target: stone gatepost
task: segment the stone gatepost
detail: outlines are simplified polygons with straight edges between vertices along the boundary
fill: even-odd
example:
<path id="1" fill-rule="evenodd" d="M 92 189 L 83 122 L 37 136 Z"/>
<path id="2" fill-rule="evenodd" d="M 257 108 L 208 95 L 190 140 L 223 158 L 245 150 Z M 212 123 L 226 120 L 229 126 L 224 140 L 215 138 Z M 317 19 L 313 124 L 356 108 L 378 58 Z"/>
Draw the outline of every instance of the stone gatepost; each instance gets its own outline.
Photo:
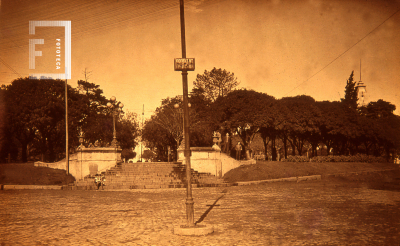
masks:
<path id="1" fill-rule="evenodd" d="M 99 174 L 113 167 L 119 162 L 121 162 L 121 154 L 122 150 L 120 148 L 108 147 L 94 147 L 84 148 L 81 147 L 77 149 L 76 158 L 74 161 L 70 162 L 70 174 L 77 179 L 83 179 L 85 176 Z"/>

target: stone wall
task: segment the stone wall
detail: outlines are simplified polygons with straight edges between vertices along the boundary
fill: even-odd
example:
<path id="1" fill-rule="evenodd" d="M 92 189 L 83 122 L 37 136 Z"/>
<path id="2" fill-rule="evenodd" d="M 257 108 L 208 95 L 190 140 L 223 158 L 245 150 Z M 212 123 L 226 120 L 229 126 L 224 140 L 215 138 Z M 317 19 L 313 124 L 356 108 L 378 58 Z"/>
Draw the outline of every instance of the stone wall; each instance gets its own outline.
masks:
<path id="1" fill-rule="evenodd" d="M 89 174 L 92 175 L 98 174 L 107 170 L 114 166 L 121 161 L 121 149 L 118 149 L 110 147 L 93 147 L 91 148 L 86 148 L 78 150 L 77 149 L 77 153 L 70 155 L 69 162 L 69 173 L 77 179 L 82 179 Z M 61 160 L 61 161 L 53 163 L 35 162 L 35 166 L 39 166 L 66 170 L 66 163 L 65 159 Z"/>
<path id="2" fill-rule="evenodd" d="M 220 149 L 214 145 L 213 147 L 191 147 L 191 168 L 199 172 L 210 173 L 214 175 L 219 178 L 222 178 L 224 174 L 233 169 L 241 165 L 248 164 L 254 164 L 255 160 L 238 161 L 224 153 L 222 153 Z M 178 162 L 185 164 L 185 160 L 184 153 L 183 149 L 178 149 Z"/>

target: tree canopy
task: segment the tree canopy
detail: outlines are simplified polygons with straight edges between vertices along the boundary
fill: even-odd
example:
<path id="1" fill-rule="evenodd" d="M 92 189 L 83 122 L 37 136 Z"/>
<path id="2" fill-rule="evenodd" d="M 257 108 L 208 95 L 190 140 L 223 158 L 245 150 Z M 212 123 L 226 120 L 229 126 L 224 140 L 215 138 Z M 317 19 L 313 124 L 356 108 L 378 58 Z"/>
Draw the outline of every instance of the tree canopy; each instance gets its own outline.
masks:
<path id="1" fill-rule="evenodd" d="M 323 154 L 346 155 L 354 155 L 358 153 L 389 156 L 394 156 L 396 152 L 400 152 L 400 136 L 397 132 L 400 117 L 393 115 L 396 106 L 383 100 L 371 102 L 366 106 L 361 108 L 357 107 L 357 90 L 353 71 L 346 82 L 345 93 L 345 98 L 340 101 L 326 101 L 318 102 L 312 97 L 305 95 L 283 98 L 278 100 L 268 94 L 245 89 L 237 90 L 222 90 L 218 87 L 213 74 L 224 72 L 215 68 L 210 72 L 206 71 L 203 75 L 198 75 L 193 90 L 189 99 L 192 105 L 191 114 L 191 146 L 211 146 L 212 132 L 219 131 L 223 137 L 227 133 L 243 144 L 246 158 L 251 158 L 252 144 L 256 137 L 261 138 L 264 145 L 265 156 L 277 160 L 279 155 L 300 155 L 315 156 L 321 148 L 326 150 Z M 155 135 L 163 136 L 150 140 L 154 143 L 160 141 L 171 146 L 178 147 L 180 138 L 175 137 L 166 127 L 158 127 Z M 168 103 L 163 105 L 146 125 L 147 129 L 162 124 L 156 124 L 169 109 Z M 181 120 L 177 120 L 174 128 L 178 134 L 182 134 Z M 172 110 L 168 117 L 170 122 L 175 118 L 176 112 Z"/>
<path id="2" fill-rule="evenodd" d="M 8 120 L 5 129 L 7 136 L 7 142 L 14 143 L 22 149 L 22 161 L 27 161 L 29 156 L 41 155 L 43 160 L 52 162 L 65 157 L 65 81 L 48 79 L 34 80 L 27 78 L 19 78 L 1 89 L 5 99 L 5 113 Z M 108 100 L 102 95 L 103 91 L 95 84 L 79 80 L 77 89 L 68 85 L 68 107 L 69 149 L 75 149 L 79 144 L 78 138 L 80 131 L 84 132 L 86 144 L 93 143 L 97 140 L 104 143 L 111 142 L 113 133 L 111 112 L 106 106 Z M 137 135 L 137 127 L 136 118 L 132 115 L 121 116 L 117 123 L 118 140 L 123 148 L 131 148 L 135 146 L 134 140 Z M 4 161 L 4 156 L 9 150 L 2 149 L 2 161 Z"/>
<path id="3" fill-rule="evenodd" d="M 233 73 L 227 71 L 220 68 L 218 69 L 214 67 L 211 71 L 205 70 L 203 74 L 198 74 L 194 83 L 194 88 L 203 90 L 206 99 L 211 102 L 214 102 L 217 98 L 226 96 L 230 92 L 236 88 L 239 84 L 237 79 Z"/>
<path id="4" fill-rule="evenodd" d="M 245 149 L 246 157 L 250 158 L 249 146 L 255 135 L 258 132 L 264 121 L 263 116 L 265 116 L 265 110 L 272 105 L 275 99 L 274 98 L 263 93 L 256 92 L 251 90 L 234 90 L 225 97 L 218 98 L 212 107 L 214 118 L 214 129 L 218 125 L 223 133 L 227 132 L 231 135 L 238 135 Z"/>
<path id="5" fill-rule="evenodd" d="M 346 85 L 345 90 L 345 95 L 344 99 L 341 99 L 343 103 L 347 105 L 349 107 L 355 109 L 357 108 L 358 97 L 358 93 L 356 85 L 356 81 L 354 81 L 354 71 L 352 71 Z"/>
<path id="6" fill-rule="evenodd" d="M 357 91 L 352 72 L 346 83 L 345 98 L 340 101 L 316 101 L 312 97 L 305 95 L 276 99 L 268 94 L 244 89 L 234 89 L 238 84 L 235 74 L 215 68 L 197 77 L 189 97 L 190 133 L 190 146 L 199 147 L 212 146 L 213 131 L 219 131 L 223 137 L 227 133 L 236 141 L 240 141 L 244 147 L 244 152 L 248 158 L 264 144 L 265 157 L 276 161 L 279 156 L 298 155 L 317 155 L 318 149 L 325 148 L 325 154 L 342 155 L 354 155 L 359 153 L 392 158 L 400 153 L 400 117 L 394 114 L 396 106 L 382 99 L 362 107 L 357 107 Z M 0 161 L 4 161 L 9 153 L 14 158 L 22 148 L 22 160 L 26 161 L 29 157 L 41 155 L 47 162 L 63 158 L 65 147 L 65 81 L 55 80 L 31 80 L 22 78 L 13 81 L 10 85 L 1 87 L 0 93 L 3 104 L 0 110 L 0 114 L 5 121 L 0 122 L 1 139 Z M 178 96 L 164 99 L 140 132 L 136 114 L 120 111 L 116 118 L 117 138 L 126 155 L 136 144 L 136 138 L 141 134 L 142 141 L 156 156 L 157 160 L 169 161 L 172 154 L 176 159 L 176 151 L 183 140 L 183 114 L 181 97 Z M 110 101 L 104 97 L 99 85 L 86 81 L 80 80 L 76 89 L 68 85 L 69 127 L 70 149 L 79 146 L 78 138 L 80 131 L 84 132 L 85 144 L 94 143 L 97 139 L 103 146 L 112 141 L 113 135 L 113 111 L 105 105 Z M 257 150 L 254 151 L 252 142 L 257 142 Z"/>
<path id="7" fill-rule="evenodd" d="M 156 154 L 159 160 L 168 160 L 168 148 L 173 151 L 176 159 L 176 150 L 180 145 L 183 138 L 183 111 L 181 99 L 178 96 L 173 98 L 167 98 L 162 100 L 162 105 L 156 109 L 155 114 L 145 123 L 142 136 L 146 143 L 147 147 L 151 148 Z M 209 127 L 209 113 L 208 108 L 209 106 L 201 89 L 194 89 L 190 95 L 189 101 L 190 105 L 189 111 L 190 123 L 189 121 L 191 138 L 190 138 L 191 146 L 196 146 L 200 147 L 204 146 L 208 146 L 212 143 L 211 136 L 212 132 Z"/>

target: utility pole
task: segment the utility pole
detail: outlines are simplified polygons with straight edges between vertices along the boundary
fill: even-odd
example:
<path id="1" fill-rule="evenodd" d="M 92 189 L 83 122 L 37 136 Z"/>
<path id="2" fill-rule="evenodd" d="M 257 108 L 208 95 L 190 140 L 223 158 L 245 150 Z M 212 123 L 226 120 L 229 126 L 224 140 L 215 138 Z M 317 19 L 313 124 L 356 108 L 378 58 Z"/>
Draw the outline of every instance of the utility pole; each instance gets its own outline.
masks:
<path id="1" fill-rule="evenodd" d="M 187 191 L 186 207 L 187 221 L 187 227 L 194 227 L 194 202 L 192 196 L 191 173 L 191 167 L 190 158 L 191 154 L 190 150 L 189 127 L 188 97 L 188 87 L 187 74 L 188 76 L 187 70 L 183 69 L 182 72 L 183 96 L 184 123 L 185 147 L 184 153 L 186 164 L 186 169 Z M 186 52 L 185 31 L 184 8 L 184 1 L 180 0 L 180 13 L 181 35 L 182 58 L 186 58 Z"/>
<path id="2" fill-rule="evenodd" d="M 66 174 L 69 175 L 69 150 L 68 133 L 68 108 L 67 85 L 67 78 L 65 81 L 65 113 L 66 131 Z"/>
<path id="3" fill-rule="evenodd" d="M 195 71 L 195 58 L 186 58 L 185 30 L 184 13 L 184 0 L 180 0 L 180 13 L 181 35 L 182 54 L 182 58 L 175 58 L 174 63 L 174 67 L 175 71 L 182 71 L 183 97 L 184 131 L 185 142 L 184 143 L 184 153 L 186 165 L 187 196 L 186 201 L 186 208 L 187 222 L 185 226 L 175 227 L 174 229 L 174 233 L 180 235 L 194 235 L 198 236 L 205 235 L 209 234 L 213 232 L 213 227 L 208 226 L 204 225 L 199 226 L 195 225 L 194 220 L 194 202 L 192 197 L 191 172 L 191 163 L 190 156 L 191 158 L 189 131 L 189 115 L 188 92 L 188 81 L 187 77 L 188 73 L 187 71 Z"/>
<path id="4" fill-rule="evenodd" d="M 143 135 L 141 138 L 141 144 L 140 142 L 141 150 L 141 161 L 142 163 L 143 148 Z M 144 124 L 143 126 L 144 112 L 144 104 L 143 104 L 142 119 L 142 128 L 141 126 L 142 132 L 142 136 L 143 134 L 143 128 Z"/>

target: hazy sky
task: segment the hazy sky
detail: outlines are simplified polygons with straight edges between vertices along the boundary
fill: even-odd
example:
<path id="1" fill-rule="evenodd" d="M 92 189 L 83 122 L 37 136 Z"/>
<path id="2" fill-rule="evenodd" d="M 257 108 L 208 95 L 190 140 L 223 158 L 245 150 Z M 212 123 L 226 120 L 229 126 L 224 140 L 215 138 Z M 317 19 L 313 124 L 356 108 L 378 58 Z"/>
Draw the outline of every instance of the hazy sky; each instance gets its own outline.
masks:
<path id="1" fill-rule="evenodd" d="M 362 80 L 366 86 L 369 101 L 383 99 L 397 105 L 396 114 L 400 115 L 400 1 L 340 1 L 318 0 L 301 1 L 203 0 L 185 0 L 185 8 L 187 57 L 196 58 L 196 70 L 188 75 L 190 91 L 197 74 L 216 67 L 234 72 L 243 87 L 266 93 L 277 98 L 307 94 L 318 100 L 340 100 L 344 95 L 346 80 L 354 69 L 356 81 L 360 80 L 360 59 L 362 64 Z M 96 1 L 80 0 L 2 0 L 0 16 L 0 84 L 8 84 L 20 75 L 24 78 L 33 72 L 55 72 L 56 38 L 64 39 L 63 28 L 37 28 L 36 35 L 28 35 L 29 20 L 70 20 L 72 24 L 72 79 L 67 82 L 75 88 L 78 79 L 84 79 L 84 68 L 91 72 L 89 81 L 100 85 L 106 97 L 115 96 L 126 105 L 124 109 L 141 114 L 144 103 L 146 119 L 160 103 L 162 99 L 182 94 L 182 74 L 173 70 L 173 59 L 181 56 L 179 6 L 179 0 L 100 0 Z M 29 70 L 29 38 L 45 38 L 45 44 L 36 46 L 36 50 L 43 51 L 43 57 L 36 57 L 36 70 Z"/>

